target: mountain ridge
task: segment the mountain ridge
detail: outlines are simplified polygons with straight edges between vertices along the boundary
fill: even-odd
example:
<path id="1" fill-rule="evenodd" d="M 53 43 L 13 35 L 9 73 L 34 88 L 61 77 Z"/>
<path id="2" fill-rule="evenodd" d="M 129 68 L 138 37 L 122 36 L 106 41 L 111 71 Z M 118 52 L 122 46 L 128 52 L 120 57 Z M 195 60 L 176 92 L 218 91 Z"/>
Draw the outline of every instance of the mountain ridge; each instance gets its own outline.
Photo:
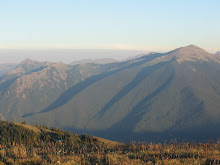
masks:
<path id="1" fill-rule="evenodd" d="M 209 53 L 203 49 L 194 45 L 188 45 L 190 46 L 186 46 L 184 47 L 178 48 L 167 53 L 171 56 L 174 57 L 175 57 L 178 62 L 181 63 L 185 61 L 208 61 L 212 60 L 213 61 L 217 61 L 217 60 L 214 56 L 213 54 Z"/>
<path id="2" fill-rule="evenodd" d="M 193 45 L 189 45 L 166 53 L 153 53 L 141 56 L 121 62 L 106 64 L 97 64 L 69 65 L 61 63 L 36 63 L 35 65 L 23 70 L 22 74 L 19 72 L 15 73 L 15 80 L 3 90 L 4 84 L 0 82 L 0 88 L 1 96 L 0 101 L 2 117 L 12 120 L 19 121 L 25 120 L 29 123 L 37 122 L 50 126 L 56 126 L 71 131 L 77 131 L 83 133 L 89 133 L 103 137 L 108 138 L 108 136 L 114 139 L 118 137 L 128 140 L 133 137 L 141 139 L 147 135 L 152 138 L 156 136 L 170 135 L 183 138 L 202 137 L 209 137 L 214 138 L 220 135 L 220 131 L 212 132 L 212 135 L 206 136 L 205 134 L 215 129 L 220 125 L 219 121 L 220 113 L 218 109 L 220 96 L 220 75 L 219 77 L 220 66 L 219 59 L 202 49 Z M 7 80 L 9 74 L 1 81 Z M 21 67 L 29 66 L 29 62 Z M 197 136 L 192 132 L 197 132 Z"/>
<path id="3" fill-rule="evenodd" d="M 75 61 L 69 64 L 71 65 L 86 64 L 92 63 L 97 64 L 106 64 L 111 63 L 118 62 L 120 61 L 110 58 L 106 58 L 102 59 L 93 59 L 95 60 L 89 59 L 85 59 L 77 61 Z"/>

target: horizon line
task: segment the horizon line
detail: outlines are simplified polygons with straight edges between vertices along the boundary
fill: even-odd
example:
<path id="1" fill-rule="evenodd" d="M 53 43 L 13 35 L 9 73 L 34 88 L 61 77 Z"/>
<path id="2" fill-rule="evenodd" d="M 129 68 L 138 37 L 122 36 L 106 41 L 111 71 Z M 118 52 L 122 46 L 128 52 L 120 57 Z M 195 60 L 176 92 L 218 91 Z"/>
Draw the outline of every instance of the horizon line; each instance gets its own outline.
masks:
<path id="1" fill-rule="evenodd" d="M 130 49 L 128 45 L 127 48 L 121 48 L 117 47 L 113 48 L 100 48 L 96 47 L 92 48 L 93 47 L 87 48 L 80 48 L 74 47 L 76 48 L 70 47 L 55 47 L 57 46 L 51 47 L 1 47 L 0 45 L 0 51 L 3 50 L 10 50 L 27 51 L 32 51 L 30 50 L 37 51 L 44 51 L 65 50 L 82 50 L 99 51 L 134 51 L 151 52 L 160 52 L 162 53 L 171 51 L 179 48 L 184 47 L 191 45 L 193 45 L 195 44 L 188 44 L 188 45 L 176 47 L 177 48 L 167 48 L 169 47 L 163 48 L 156 47 L 152 48 L 137 48 L 131 47 Z M 199 46 L 196 45 L 195 46 L 199 47 L 210 53 L 214 53 L 213 54 L 217 53 L 220 49 L 216 48 L 203 48 Z"/>

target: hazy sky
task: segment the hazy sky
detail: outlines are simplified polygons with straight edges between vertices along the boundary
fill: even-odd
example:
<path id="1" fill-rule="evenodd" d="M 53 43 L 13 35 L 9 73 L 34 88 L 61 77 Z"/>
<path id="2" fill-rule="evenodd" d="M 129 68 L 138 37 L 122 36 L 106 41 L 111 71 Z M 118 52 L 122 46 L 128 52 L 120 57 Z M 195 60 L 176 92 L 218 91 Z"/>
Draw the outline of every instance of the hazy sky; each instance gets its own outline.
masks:
<path id="1" fill-rule="evenodd" d="M 19 63 L 28 58 L 38 61 L 63 62 L 68 64 L 74 61 L 78 61 L 84 59 L 95 59 L 112 58 L 118 60 L 122 60 L 139 55 L 145 54 L 150 52 L 138 50 L 122 50 L 96 49 L 39 49 L 28 49 L 24 50 L 20 49 L 0 49 L 0 64 L 9 63 Z"/>
<path id="2" fill-rule="evenodd" d="M 0 0 L 0 48 L 15 49 L 43 49 L 53 48 L 84 49 L 125 49 L 152 50 L 157 50 L 164 51 L 191 44 L 197 45 L 209 51 L 213 52 L 220 49 L 220 0 Z"/>

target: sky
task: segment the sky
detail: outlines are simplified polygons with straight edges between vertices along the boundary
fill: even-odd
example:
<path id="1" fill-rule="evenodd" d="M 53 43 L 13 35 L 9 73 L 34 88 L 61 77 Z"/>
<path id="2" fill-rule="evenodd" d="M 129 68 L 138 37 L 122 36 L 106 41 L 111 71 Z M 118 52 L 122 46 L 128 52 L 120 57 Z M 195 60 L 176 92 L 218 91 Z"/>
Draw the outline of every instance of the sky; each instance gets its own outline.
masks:
<path id="1" fill-rule="evenodd" d="M 167 51 L 175 48 L 193 44 L 203 48 L 213 53 L 220 50 L 220 8 L 220 0 L 0 0 L 0 49 L 93 49 L 135 50 L 154 51 Z"/>
<path id="2" fill-rule="evenodd" d="M 0 64 L 17 64 L 23 61 L 28 58 L 32 60 L 38 61 L 41 62 L 45 61 L 56 62 L 62 62 L 67 64 L 71 63 L 75 61 L 79 61 L 85 59 L 102 59 L 109 58 L 121 61 L 122 60 L 149 53 L 148 51 L 140 50 L 127 50 L 119 49 L 121 50 L 115 49 L 63 49 L 0 49 Z"/>

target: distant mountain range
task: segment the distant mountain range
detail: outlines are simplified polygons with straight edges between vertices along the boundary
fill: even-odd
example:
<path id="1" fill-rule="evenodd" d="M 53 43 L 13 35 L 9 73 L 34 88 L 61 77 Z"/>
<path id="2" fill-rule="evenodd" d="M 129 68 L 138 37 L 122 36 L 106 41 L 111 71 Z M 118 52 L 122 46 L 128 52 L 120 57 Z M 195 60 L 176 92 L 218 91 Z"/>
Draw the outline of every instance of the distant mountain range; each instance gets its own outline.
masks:
<path id="1" fill-rule="evenodd" d="M 24 61 L 15 68 L 0 78 L 0 118 L 20 122 L 24 120 L 31 125 L 37 123 L 49 126 L 55 126 L 76 133 L 86 133 L 116 140 L 153 140 L 157 141 L 174 138 L 199 140 L 206 139 L 217 139 L 220 135 L 220 73 L 220 58 L 194 45 L 190 45 L 165 53 L 152 53 L 123 61 L 104 64 L 91 63 L 67 65 L 63 63 L 38 62 L 28 59 Z"/>
<path id="2" fill-rule="evenodd" d="M 104 59 L 93 59 L 95 60 L 87 59 L 81 60 L 72 62 L 70 65 L 85 64 L 93 63 L 98 64 L 105 64 L 117 62 L 119 61 L 110 58 L 106 58 Z"/>
<path id="3" fill-rule="evenodd" d="M 9 71 L 13 69 L 18 65 L 16 64 L 0 64 L 0 76 L 7 73 Z"/>

